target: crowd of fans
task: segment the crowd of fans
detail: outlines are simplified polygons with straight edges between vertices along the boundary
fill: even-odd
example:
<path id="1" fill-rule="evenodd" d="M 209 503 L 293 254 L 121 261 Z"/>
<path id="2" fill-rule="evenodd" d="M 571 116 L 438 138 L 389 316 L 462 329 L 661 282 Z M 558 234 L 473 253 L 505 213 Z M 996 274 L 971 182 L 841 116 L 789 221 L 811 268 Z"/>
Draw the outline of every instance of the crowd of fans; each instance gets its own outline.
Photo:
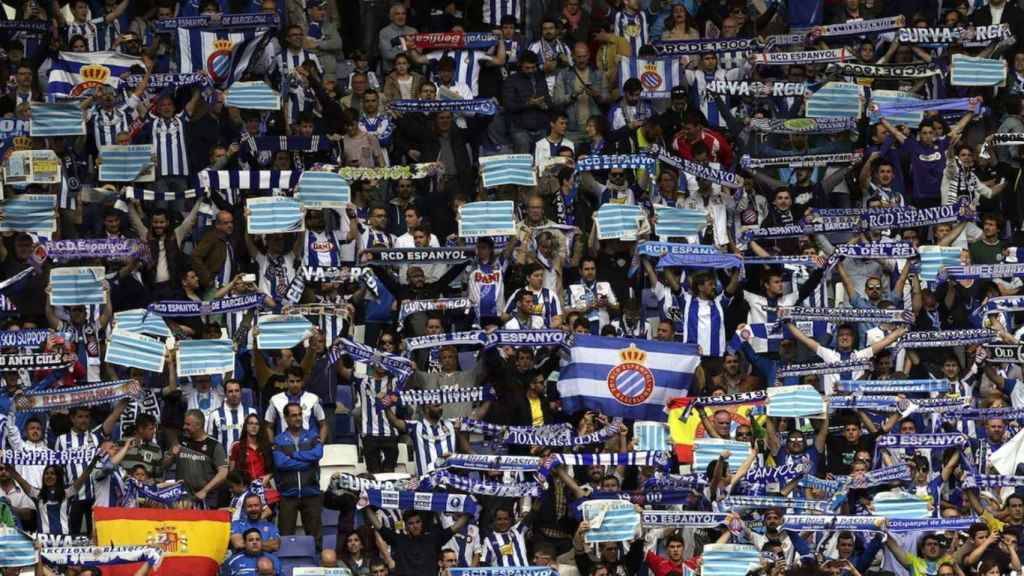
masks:
<path id="1" fill-rule="evenodd" d="M 958 421 L 912 407 L 915 400 L 956 395 L 971 409 L 1024 409 L 1020 362 L 995 362 L 983 342 L 957 343 L 954 331 L 992 329 L 996 343 L 1017 344 L 1020 308 L 977 314 L 990 299 L 1021 294 L 1023 275 L 925 279 L 922 246 L 957 247 L 962 265 L 1015 263 L 1024 220 L 1021 145 L 996 146 L 989 135 L 1024 133 L 1024 11 L 1014 0 L 462 0 L 94 1 L 5 4 L 9 20 L 44 20 L 50 33 L 4 32 L 0 114 L 30 121 L 32 103 L 47 100 L 48 74 L 59 53 L 110 50 L 143 57 L 145 76 L 177 72 L 178 35 L 157 29 L 158 18 L 271 11 L 283 21 L 261 56 L 275 89 L 285 87 L 279 112 L 232 108 L 212 87 L 95 89 L 85 99 L 86 137 L 19 139 L 12 148 L 53 149 L 61 160 L 61 183 L 4 189 L 7 199 L 25 192 L 58 195 L 56 231 L 50 237 L 14 230 L 0 237 L 0 280 L 41 268 L 4 295 L 4 331 L 46 328 L 53 333 L 36 349 L 73 355 L 67 369 L 3 371 L 4 446 L 14 451 L 101 448 L 89 465 L 0 465 L 0 495 L 20 528 L 47 534 L 91 534 L 94 506 L 165 506 L 134 496 L 138 487 L 180 482 L 187 492 L 173 507 L 234 510 L 225 575 L 282 574 L 276 553 L 285 535 L 312 534 L 323 566 L 346 566 L 354 576 L 410 576 L 462 567 L 547 567 L 584 576 L 682 576 L 702 569 L 702 549 L 711 544 L 753 544 L 765 575 L 997 576 L 1021 573 L 1024 470 L 998 476 L 988 459 L 1017 434 L 1024 414 Z M 614 413 L 564 411 L 557 385 L 560 356 L 555 348 L 446 345 L 407 351 L 406 338 L 473 330 L 539 330 L 693 344 L 701 358 L 686 397 L 708 398 L 765 391 L 783 383 L 776 370 L 793 363 L 868 361 L 846 372 L 803 373 L 785 383 L 812 385 L 830 404 L 843 396 L 838 380 L 949 380 L 950 391 L 901 394 L 896 412 L 848 402 L 818 418 L 771 417 L 730 403 L 697 409 L 691 436 L 749 443 L 748 454 L 725 451 L 706 470 L 674 460 L 667 466 L 558 466 L 539 491 L 519 497 L 478 494 L 475 514 L 369 506 L 365 487 L 394 487 L 401 445 L 409 446 L 408 476 L 431 474 L 452 454 L 629 453 L 640 436 Z M 224 375 L 177 377 L 172 343 L 163 374 L 122 367 L 104 357 L 114 314 L 166 300 L 204 301 L 262 293 L 262 310 L 164 318 L 176 341 L 225 338 L 236 342 L 236 369 Z M 205 190 L 195 182 L 204 171 L 293 171 L 423 165 L 434 165 L 426 177 L 352 179 L 348 209 L 305 210 L 303 232 L 262 236 L 248 234 L 246 198 L 294 193 L 289 189 Z M 847 48 L 856 64 L 937 65 L 938 74 L 904 79 L 835 76 L 821 63 L 760 65 L 751 50 L 704 51 L 676 57 L 683 72 L 663 98 L 648 98 L 650 77 L 627 77 L 619 61 L 656 56 L 652 44 L 663 41 L 758 39 L 808 30 L 807 46 L 772 46 L 771 51 Z M 835 494 L 802 478 L 852 481 L 832 515 L 871 516 L 877 494 L 889 492 L 923 499 L 933 519 L 978 518 L 968 529 L 803 531 L 786 527 L 787 506 L 728 506 L 731 495 L 829 501 Z M 803 119 L 810 96 L 830 81 L 853 82 L 865 90 L 903 90 L 925 100 L 971 98 L 972 110 L 926 110 L 919 126 L 864 114 L 840 132 L 794 131 L 761 120 Z M 626 541 L 588 544 L 580 501 L 629 496 L 641 508 L 656 479 L 691 473 L 704 476 L 668 505 L 649 501 L 646 508 L 729 513 L 722 523 L 641 529 Z M 103 306 L 50 306 L 49 264 L 32 259 L 40 243 L 78 238 L 140 239 L 149 255 L 90 260 L 106 269 Z M 819 222 L 828 209 L 924 209 L 959 203 L 961 218 L 927 225 L 759 237 L 755 231 Z M 1012 36 L 975 48 L 952 43 L 901 44 L 896 31 L 818 37 L 807 28 L 894 16 L 915 28 L 1008 25 Z M 138 185 L 175 198 L 121 199 L 121 186 L 99 180 L 97 150 L 109 144 L 153 144 L 157 181 Z M 17 411 L 23 393 L 126 379 L 142 384 L 139 397 L 48 413 Z M 305 342 L 291 349 L 260 350 L 254 316 L 282 312 L 289 303 L 323 305 Z M 503 445 L 464 423 L 478 420 L 501 427 L 570 426 L 577 436 L 598 433 L 602 441 L 577 447 Z M 483 200 L 514 200 L 516 235 L 459 237 L 459 208 Z M 669 264 L 637 246 L 652 240 L 711 247 L 720 254 L 775 261 L 728 268 Z M 480 157 L 512 153 L 533 155 L 538 186 L 482 186 Z M 786 321 L 777 310 L 784 306 L 904 310 L 909 321 Z M 952 86 L 950 60 L 958 53 L 1006 60 L 1003 87 Z M 373 249 L 474 247 L 467 261 L 394 266 L 373 260 Z M 599 238 L 596 211 L 608 203 L 641 206 L 643 217 L 636 240 Z M 320 478 L 324 447 L 336 443 L 356 444 L 363 486 Z M 478 32 L 499 36 L 490 48 L 416 49 L 403 38 L 420 32 Z M 657 237 L 656 209 L 662 206 L 705 211 L 708 225 L 690 238 Z M 392 393 L 485 386 L 482 401 L 404 406 Z M 708 87 L 727 80 L 805 84 L 803 96 L 724 95 Z M 390 108 L 390 102 L 496 98 L 496 114 Z M 967 443 L 943 449 L 875 447 L 880 436 L 966 433 Z M 574 170 L 582 158 L 662 152 L 654 169 Z M 744 158 L 852 153 L 853 161 L 751 169 Z M 312 150 L 253 150 L 248 141 L 267 136 L 322 137 L 333 144 Z M 916 249 L 910 257 L 846 258 L 842 246 L 901 242 Z M 406 380 L 376 361 L 342 353 L 352 341 L 382 356 L 406 355 L 415 367 Z M 470 309 L 416 311 L 398 320 L 402 303 L 465 297 Z M 529 474 L 498 469 L 466 473 L 488 485 L 530 482 Z M 288 293 L 308 267 L 346 267 L 350 274 L 307 280 L 298 299 Z M 903 350 L 898 343 L 916 332 L 950 333 L 950 342 Z M 751 482 L 749 469 L 800 468 L 786 482 Z M 873 470 L 907 464 L 910 478 L 871 483 Z M 325 545 L 324 509 L 339 511 L 335 549 Z M 738 175 L 729 187 L 692 166 Z M 1007 478 L 1005 485 L 972 482 L 978 474 Z"/>

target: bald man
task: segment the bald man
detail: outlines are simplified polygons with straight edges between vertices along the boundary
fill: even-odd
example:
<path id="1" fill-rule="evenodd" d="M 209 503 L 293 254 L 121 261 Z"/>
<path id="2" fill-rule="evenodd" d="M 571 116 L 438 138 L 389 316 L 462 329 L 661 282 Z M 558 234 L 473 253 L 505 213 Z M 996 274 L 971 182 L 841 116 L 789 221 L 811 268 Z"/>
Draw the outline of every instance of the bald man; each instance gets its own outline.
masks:
<path id="1" fill-rule="evenodd" d="M 231 212 L 223 210 L 217 213 L 214 223 L 203 235 L 192 255 L 192 266 L 199 278 L 201 286 L 205 289 L 213 287 L 218 288 L 231 282 L 235 274 L 242 272 L 237 259 L 240 247 L 235 244 L 233 237 L 235 222 Z"/>
<path id="2" fill-rule="evenodd" d="M 320 567 L 329 568 L 333 568 L 338 567 L 338 562 L 336 552 L 334 549 L 324 549 L 321 553 Z"/>

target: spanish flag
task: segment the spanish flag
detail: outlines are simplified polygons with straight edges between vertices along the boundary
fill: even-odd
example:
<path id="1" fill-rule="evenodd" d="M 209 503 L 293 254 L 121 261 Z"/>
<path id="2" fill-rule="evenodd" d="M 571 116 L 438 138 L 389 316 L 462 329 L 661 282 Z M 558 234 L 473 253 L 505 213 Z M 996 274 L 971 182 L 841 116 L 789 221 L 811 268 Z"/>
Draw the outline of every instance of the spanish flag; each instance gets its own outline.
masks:
<path id="1" fill-rule="evenodd" d="M 693 446 L 696 441 L 707 435 L 697 410 L 691 410 L 687 417 L 683 417 L 694 397 L 677 397 L 668 402 L 668 423 L 677 461 L 681 464 L 693 464 Z M 727 410 L 731 415 L 732 421 L 741 425 L 751 425 L 750 412 L 754 405 L 754 404 L 731 405 L 720 407 L 716 410 Z"/>
<path id="2" fill-rule="evenodd" d="M 96 526 L 97 542 L 101 545 L 147 545 L 159 547 L 163 552 L 163 558 L 154 576 L 216 576 L 227 551 L 230 537 L 230 513 L 222 510 L 206 511 L 146 508 L 95 508 L 93 513 Z M 132 576 L 141 564 L 104 566 L 104 574 L 115 576 Z"/>

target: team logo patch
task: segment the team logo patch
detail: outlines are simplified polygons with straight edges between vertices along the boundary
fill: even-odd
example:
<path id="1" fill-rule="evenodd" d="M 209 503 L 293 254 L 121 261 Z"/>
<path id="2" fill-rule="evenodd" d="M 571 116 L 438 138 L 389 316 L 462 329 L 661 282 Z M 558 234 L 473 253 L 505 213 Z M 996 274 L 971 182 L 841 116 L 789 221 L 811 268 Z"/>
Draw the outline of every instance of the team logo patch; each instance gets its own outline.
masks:
<path id="1" fill-rule="evenodd" d="M 631 345 L 619 352 L 621 362 L 609 372 L 607 379 L 608 388 L 614 398 L 621 403 L 630 406 L 641 404 L 647 400 L 653 392 L 655 381 L 653 373 L 645 366 L 647 353 Z"/>
<path id="2" fill-rule="evenodd" d="M 231 52 L 233 45 L 232 41 L 225 39 L 218 39 L 213 42 L 213 50 L 207 58 L 207 71 L 211 78 L 216 83 L 220 83 L 226 80 L 230 71 Z"/>
<path id="3" fill-rule="evenodd" d="M 654 66 L 650 66 L 641 74 L 640 79 L 641 83 L 645 90 L 650 91 L 656 91 L 663 85 L 663 79 Z"/>
<path id="4" fill-rule="evenodd" d="M 71 88 L 69 95 L 71 97 L 85 96 L 92 93 L 95 89 L 105 84 L 110 76 L 111 72 L 108 67 L 98 64 L 89 64 L 81 67 L 79 71 L 82 81 Z"/>

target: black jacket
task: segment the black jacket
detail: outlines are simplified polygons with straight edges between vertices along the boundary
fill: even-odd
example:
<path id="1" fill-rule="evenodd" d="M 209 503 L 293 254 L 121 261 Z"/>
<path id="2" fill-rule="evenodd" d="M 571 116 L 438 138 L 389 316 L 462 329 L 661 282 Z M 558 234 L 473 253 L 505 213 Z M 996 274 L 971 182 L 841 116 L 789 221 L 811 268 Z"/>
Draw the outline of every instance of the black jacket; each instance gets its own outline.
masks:
<path id="1" fill-rule="evenodd" d="M 502 90 L 502 100 L 510 127 L 531 131 L 542 130 L 547 130 L 549 126 L 549 110 L 539 108 L 527 105 L 529 99 L 538 96 L 543 96 L 550 110 L 552 104 L 546 81 L 540 71 L 530 75 L 526 75 L 521 72 L 516 72 L 505 80 Z"/>

